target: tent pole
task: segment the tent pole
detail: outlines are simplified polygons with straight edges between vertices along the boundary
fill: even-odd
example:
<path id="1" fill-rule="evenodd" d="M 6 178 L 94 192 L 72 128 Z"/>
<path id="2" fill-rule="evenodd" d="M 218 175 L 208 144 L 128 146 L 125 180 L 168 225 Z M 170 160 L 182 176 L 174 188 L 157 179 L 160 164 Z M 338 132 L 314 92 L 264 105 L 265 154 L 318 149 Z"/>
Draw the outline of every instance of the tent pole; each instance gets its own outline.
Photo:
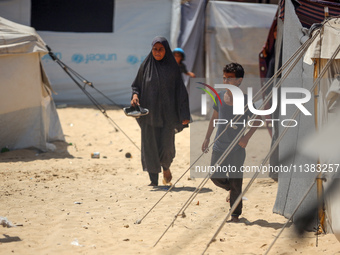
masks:
<path id="1" fill-rule="evenodd" d="M 318 106 L 318 100 L 319 94 L 318 92 L 319 86 L 316 86 L 314 90 L 314 114 L 315 128 L 317 132 L 318 130 L 318 109 L 317 104 Z M 314 82 L 317 79 L 318 73 L 317 63 L 315 61 L 314 63 Z"/>
<path id="2" fill-rule="evenodd" d="M 318 175 L 316 182 L 317 182 L 317 189 L 318 209 L 318 218 L 319 220 L 316 234 L 320 234 L 323 233 L 324 225 L 325 214 L 323 208 L 323 200 L 322 202 L 323 196 L 323 191 L 321 171 Z M 319 83 L 314 89 L 314 112 L 315 126 L 315 130 L 318 131 L 318 107 L 319 87 Z M 318 76 L 319 69 L 318 68 L 318 64 L 320 67 L 320 59 L 316 62 L 314 62 L 314 80 L 316 80 Z M 320 165 L 320 159 L 318 159 L 317 165 Z"/>

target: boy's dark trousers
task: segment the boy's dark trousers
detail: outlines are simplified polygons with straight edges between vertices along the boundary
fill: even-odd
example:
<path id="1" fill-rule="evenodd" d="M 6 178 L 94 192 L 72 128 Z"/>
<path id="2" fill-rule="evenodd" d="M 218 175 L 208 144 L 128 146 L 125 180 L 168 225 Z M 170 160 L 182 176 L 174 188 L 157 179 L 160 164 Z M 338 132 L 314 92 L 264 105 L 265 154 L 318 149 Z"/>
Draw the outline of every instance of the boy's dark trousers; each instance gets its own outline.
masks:
<path id="1" fill-rule="evenodd" d="M 211 179 L 215 185 L 228 191 L 230 190 L 230 206 L 231 208 L 238 197 L 242 192 L 243 172 L 240 171 L 241 166 L 243 166 L 246 156 L 245 149 L 240 147 L 239 144 L 235 147 L 221 164 L 219 169 L 224 171 L 216 171 L 211 177 Z M 214 166 L 224 152 L 212 151 L 211 166 Z M 242 211 L 242 199 L 239 204 L 236 208 L 232 215 L 233 216 L 237 216 L 241 215 Z M 226 172 L 227 169 L 236 170 L 235 172 L 232 171 Z"/>

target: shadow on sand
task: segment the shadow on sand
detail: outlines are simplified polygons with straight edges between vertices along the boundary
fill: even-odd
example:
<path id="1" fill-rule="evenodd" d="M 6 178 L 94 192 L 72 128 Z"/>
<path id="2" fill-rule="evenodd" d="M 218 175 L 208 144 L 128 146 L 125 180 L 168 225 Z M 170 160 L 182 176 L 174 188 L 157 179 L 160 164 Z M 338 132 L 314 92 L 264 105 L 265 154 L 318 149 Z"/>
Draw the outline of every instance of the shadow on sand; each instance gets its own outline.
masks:
<path id="1" fill-rule="evenodd" d="M 8 235 L 4 234 L 2 235 L 6 238 L 0 238 L 0 243 L 6 243 L 15 242 L 22 241 L 18 236 L 14 236 L 12 237 Z"/>
<path id="2" fill-rule="evenodd" d="M 269 222 L 265 220 L 261 219 L 251 222 L 247 220 L 248 219 L 241 217 L 239 223 L 243 223 L 249 226 L 257 225 L 261 227 L 271 228 L 276 230 L 280 229 L 285 225 L 284 223 L 270 222 Z M 290 221 L 287 225 L 287 227 L 290 227 L 293 223 L 291 222 Z M 230 222 L 229 220 L 228 222 Z"/>
<path id="3" fill-rule="evenodd" d="M 28 162 L 38 160 L 47 160 L 55 158 L 59 159 L 70 158 L 75 158 L 67 151 L 67 147 L 71 145 L 63 141 L 57 141 L 52 143 L 56 146 L 56 150 L 52 152 L 50 151 L 46 152 L 42 152 L 36 149 L 23 149 L 10 151 L 2 153 L 0 153 L 0 162 Z"/>
<path id="4" fill-rule="evenodd" d="M 183 192 L 181 191 L 194 192 L 196 189 L 196 187 L 176 187 L 176 186 L 169 192 Z M 167 186 L 163 185 L 164 186 L 160 186 L 152 187 L 154 188 L 150 191 L 165 191 L 169 190 L 171 186 Z M 203 189 L 199 192 L 202 193 L 212 192 L 212 189 L 208 188 L 201 188 Z"/>

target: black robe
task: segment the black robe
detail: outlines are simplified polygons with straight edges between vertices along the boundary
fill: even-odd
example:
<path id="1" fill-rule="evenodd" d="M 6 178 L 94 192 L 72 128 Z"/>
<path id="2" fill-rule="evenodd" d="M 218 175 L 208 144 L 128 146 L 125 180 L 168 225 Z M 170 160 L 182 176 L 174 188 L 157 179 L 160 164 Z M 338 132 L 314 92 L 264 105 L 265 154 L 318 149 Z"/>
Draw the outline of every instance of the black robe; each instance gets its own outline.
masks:
<path id="1" fill-rule="evenodd" d="M 149 114 L 141 117 L 137 120 L 142 132 L 142 159 L 143 169 L 151 173 L 157 173 L 161 171 L 161 166 L 165 169 L 169 168 L 175 155 L 174 137 L 175 129 L 179 131 L 183 129 L 182 120 L 190 120 L 189 104 L 187 91 L 182 79 L 179 67 L 173 56 L 172 52 L 166 39 L 162 37 L 156 37 L 152 43 L 152 47 L 158 42 L 164 46 L 166 52 L 164 58 L 158 61 L 154 58 L 151 51 L 140 67 L 136 77 L 132 85 L 132 94 L 137 94 L 141 106 L 149 110 Z"/>

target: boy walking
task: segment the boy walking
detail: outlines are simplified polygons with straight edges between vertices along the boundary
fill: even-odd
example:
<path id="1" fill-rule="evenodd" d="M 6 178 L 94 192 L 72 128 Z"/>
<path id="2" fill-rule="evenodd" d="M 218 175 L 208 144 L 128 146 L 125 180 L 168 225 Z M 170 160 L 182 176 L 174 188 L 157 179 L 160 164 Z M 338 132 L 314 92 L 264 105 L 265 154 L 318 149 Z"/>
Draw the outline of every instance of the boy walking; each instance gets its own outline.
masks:
<path id="1" fill-rule="evenodd" d="M 211 179 L 215 185 L 228 191 L 230 191 L 230 198 L 227 197 L 227 202 L 230 202 L 230 207 L 232 207 L 238 197 L 242 192 L 243 172 L 239 169 L 243 166 L 246 155 L 245 148 L 249 140 L 257 129 L 257 127 L 251 127 L 248 132 L 241 137 L 238 142 L 229 154 L 220 165 L 221 167 L 226 166 L 226 169 L 231 168 L 237 171 L 229 171 L 227 177 L 227 174 L 223 172 L 215 172 L 211 177 Z M 214 128 L 214 119 L 222 119 L 230 121 L 237 115 L 233 115 L 233 98 L 231 90 L 227 89 L 218 93 L 222 101 L 222 105 L 218 104 L 213 106 L 214 111 L 209 124 L 205 139 L 202 145 L 202 151 L 208 153 L 207 149 L 210 142 L 210 138 Z M 228 128 L 214 144 L 211 160 L 211 166 L 214 166 L 217 161 L 239 133 L 244 126 L 242 123 L 247 123 L 247 119 L 252 115 L 249 110 L 239 117 L 241 118 L 236 122 L 240 124 L 231 124 Z M 223 83 L 239 87 L 241 85 L 244 75 L 244 69 L 240 64 L 234 63 L 230 63 L 223 68 Z M 232 215 L 232 222 L 239 222 L 239 216 L 242 212 L 242 199 L 241 201 L 235 210 Z M 216 138 L 223 132 L 227 124 L 223 125 L 219 125 L 216 134 Z M 245 104 L 247 101 L 247 97 L 245 94 Z"/>

